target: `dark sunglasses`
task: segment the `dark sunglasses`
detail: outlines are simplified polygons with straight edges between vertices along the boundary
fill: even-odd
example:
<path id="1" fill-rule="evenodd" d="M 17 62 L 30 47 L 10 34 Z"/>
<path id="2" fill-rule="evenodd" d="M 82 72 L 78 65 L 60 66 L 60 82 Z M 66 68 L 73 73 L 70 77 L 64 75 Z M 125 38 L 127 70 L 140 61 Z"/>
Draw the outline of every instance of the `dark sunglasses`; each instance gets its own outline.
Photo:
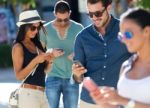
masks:
<path id="1" fill-rule="evenodd" d="M 65 22 L 65 23 L 69 21 L 69 18 L 62 19 L 58 18 L 57 17 L 57 22 Z"/>
<path id="2" fill-rule="evenodd" d="M 129 31 L 127 31 L 123 33 L 119 32 L 118 34 L 118 38 L 121 42 L 123 38 L 130 39 L 133 37 L 133 33 Z"/>
<path id="3" fill-rule="evenodd" d="M 38 32 L 41 28 L 41 26 L 39 26 L 37 27 L 32 25 L 31 27 L 30 25 L 30 29 L 31 31 L 35 31 L 37 28 Z"/>
<path id="4" fill-rule="evenodd" d="M 103 11 L 90 12 L 88 14 L 92 19 L 94 15 L 96 17 L 101 17 L 105 11 L 105 9 L 101 10 Z"/>

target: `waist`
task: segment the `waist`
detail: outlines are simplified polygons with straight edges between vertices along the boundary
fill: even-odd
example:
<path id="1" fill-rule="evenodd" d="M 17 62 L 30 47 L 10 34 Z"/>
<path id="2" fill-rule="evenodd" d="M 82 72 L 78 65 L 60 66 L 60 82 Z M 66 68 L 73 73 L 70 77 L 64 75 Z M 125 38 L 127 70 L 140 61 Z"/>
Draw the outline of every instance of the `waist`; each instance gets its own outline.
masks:
<path id="1" fill-rule="evenodd" d="M 45 90 L 45 88 L 41 86 L 34 85 L 28 84 L 23 84 L 22 83 L 21 88 L 27 88 L 37 90 L 44 92 Z"/>

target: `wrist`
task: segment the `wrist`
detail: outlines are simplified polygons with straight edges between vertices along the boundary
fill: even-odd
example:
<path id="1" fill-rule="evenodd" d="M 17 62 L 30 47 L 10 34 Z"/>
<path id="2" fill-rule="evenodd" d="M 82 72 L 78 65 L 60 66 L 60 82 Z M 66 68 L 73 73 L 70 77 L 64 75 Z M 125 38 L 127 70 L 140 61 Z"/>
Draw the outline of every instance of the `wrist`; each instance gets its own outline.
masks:
<path id="1" fill-rule="evenodd" d="M 78 75 L 73 74 L 73 77 L 76 82 L 81 83 L 83 81 L 84 75 L 76 76 Z"/>

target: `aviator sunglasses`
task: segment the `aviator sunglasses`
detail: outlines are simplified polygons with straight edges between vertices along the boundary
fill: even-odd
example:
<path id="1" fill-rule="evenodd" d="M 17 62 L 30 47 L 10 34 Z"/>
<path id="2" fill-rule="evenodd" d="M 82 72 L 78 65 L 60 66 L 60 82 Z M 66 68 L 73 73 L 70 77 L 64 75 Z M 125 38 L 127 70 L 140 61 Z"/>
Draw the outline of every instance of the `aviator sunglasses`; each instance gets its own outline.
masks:
<path id="1" fill-rule="evenodd" d="M 90 12 L 88 14 L 92 19 L 94 15 L 96 17 L 101 17 L 105 11 L 105 9 L 101 10 L 103 11 Z"/>
<path id="2" fill-rule="evenodd" d="M 30 25 L 30 29 L 31 31 L 35 31 L 37 28 L 38 32 L 41 28 L 41 26 L 39 26 L 37 27 L 32 25 L 31 27 Z"/>
<path id="3" fill-rule="evenodd" d="M 119 32 L 118 34 L 118 38 L 121 42 L 123 38 L 130 39 L 134 36 L 133 35 L 132 32 L 128 31 L 127 31 L 123 33 Z"/>
<path id="4" fill-rule="evenodd" d="M 56 21 L 59 22 L 65 22 L 65 23 L 69 21 L 69 18 L 62 19 L 58 18 L 57 19 Z"/>

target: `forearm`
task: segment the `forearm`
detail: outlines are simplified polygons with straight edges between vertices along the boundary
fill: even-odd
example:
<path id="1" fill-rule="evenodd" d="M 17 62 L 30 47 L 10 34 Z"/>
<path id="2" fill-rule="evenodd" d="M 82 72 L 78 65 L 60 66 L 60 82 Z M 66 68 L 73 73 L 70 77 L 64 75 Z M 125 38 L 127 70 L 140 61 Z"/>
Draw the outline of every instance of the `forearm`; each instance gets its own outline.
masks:
<path id="1" fill-rule="evenodd" d="M 18 80 L 22 80 L 26 78 L 35 67 L 37 64 L 37 62 L 33 59 L 27 66 L 23 68 L 18 72 L 16 72 L 16 76 Z"/>

